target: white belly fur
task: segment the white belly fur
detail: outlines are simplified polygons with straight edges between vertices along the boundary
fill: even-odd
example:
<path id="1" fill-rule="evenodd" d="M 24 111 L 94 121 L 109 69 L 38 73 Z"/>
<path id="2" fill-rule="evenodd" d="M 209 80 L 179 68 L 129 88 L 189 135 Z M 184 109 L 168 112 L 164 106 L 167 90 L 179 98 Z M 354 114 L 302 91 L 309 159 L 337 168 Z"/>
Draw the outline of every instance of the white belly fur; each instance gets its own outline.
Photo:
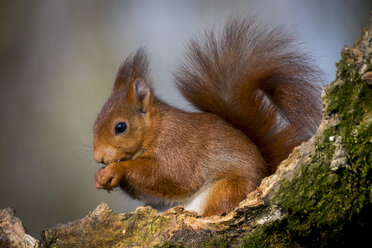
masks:
<path id="1" fill-rule="evenodd" d="M 204 208 L 209 194 L 209 188 L 205 187 L 202 187 L 200 190 L 190 197 L 183 203 L 186 210 L 192 210 L 197 212 L 200 214 L 202 214 Z"/>
<path id="2" fill-rule="evenodd" d="M 186 210 L 190 210 L 200 213 L 198 214 L 202 214 L 208 195 L 209 195 L 210 187 L 203 186 L 200 190 L 199 190 L 188 198 L 181 200 L 167 200 L 153 196 L 141 193 L 140 194 L 140 198 L 146 205 L 150 205 L 156 209 L 160 212 L 162 212 L 166 210 L 179 204 L 182 204 Z"/>

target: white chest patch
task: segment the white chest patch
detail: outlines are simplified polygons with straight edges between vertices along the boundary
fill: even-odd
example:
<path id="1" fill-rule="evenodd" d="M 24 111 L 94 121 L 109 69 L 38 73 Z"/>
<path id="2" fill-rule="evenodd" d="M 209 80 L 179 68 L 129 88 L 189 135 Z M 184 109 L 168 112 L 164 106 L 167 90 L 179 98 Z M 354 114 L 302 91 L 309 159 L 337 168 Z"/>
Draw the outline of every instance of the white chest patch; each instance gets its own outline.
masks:
<path id="1" fill-rule="evenodd" d="M 204 187 L 190 197 L 185 201 L 184 202 L 184 208 L 187 210 L 192 210 L 197 212 L 200 214 L 202 214 L 204 208 L 209 194 L 209 188 L 205 187 Z"/>

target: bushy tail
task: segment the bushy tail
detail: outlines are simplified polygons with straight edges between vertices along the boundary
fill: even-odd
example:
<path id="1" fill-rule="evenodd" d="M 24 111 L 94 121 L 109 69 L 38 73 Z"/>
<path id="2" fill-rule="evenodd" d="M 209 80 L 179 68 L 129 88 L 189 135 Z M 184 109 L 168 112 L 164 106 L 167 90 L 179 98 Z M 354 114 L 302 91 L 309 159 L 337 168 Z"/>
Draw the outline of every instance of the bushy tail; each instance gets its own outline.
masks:
<path id="1" fill-rule="evenodd" d="M 321 120 L 321 105 L 320 101 L 321 87 L 319 80 L 319 71 L 305 55 L 295 50 L 293 36 L 287 34 L 280 26 L 270 30 L 254 23 L 251 19 L 240 20 L 234 19 L 229 21 L 222 29 L 206 32 L 204 41 L 192 40 L 186 53 L 186 60 L 175 75 L 178 87 L 182 94 L 197 108 L 203 111 L 215 113 L 246 134 L 260 149 L 269 166 L 269 171 L 274 172 L 278 164 L 287 157 L 294 147 L 311 137 L 316 130 Z"/>

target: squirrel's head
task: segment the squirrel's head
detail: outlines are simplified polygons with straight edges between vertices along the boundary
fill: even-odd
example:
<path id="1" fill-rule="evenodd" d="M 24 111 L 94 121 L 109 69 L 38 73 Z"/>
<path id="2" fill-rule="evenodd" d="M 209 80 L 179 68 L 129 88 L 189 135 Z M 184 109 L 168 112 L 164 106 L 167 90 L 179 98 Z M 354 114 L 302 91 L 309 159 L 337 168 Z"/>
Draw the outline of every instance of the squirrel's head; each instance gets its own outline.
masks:
<path id="1" fill-rule="evenodd" d="M 134 56 L 127 59 L 119 70 L 115 83 L 113 91 L 109 99 L 103 107 L 95 123 L 94 130 L 94 157 L 97 162 L 107 164 L 118 161 L 133 159 L 143 152 L 146 133 L 150 130 L 154 113 L 153 108 L 154 98 L 152 89 L 147 78 L 148 65 L 146 55 L 143 49 L 139 49 Z"/>

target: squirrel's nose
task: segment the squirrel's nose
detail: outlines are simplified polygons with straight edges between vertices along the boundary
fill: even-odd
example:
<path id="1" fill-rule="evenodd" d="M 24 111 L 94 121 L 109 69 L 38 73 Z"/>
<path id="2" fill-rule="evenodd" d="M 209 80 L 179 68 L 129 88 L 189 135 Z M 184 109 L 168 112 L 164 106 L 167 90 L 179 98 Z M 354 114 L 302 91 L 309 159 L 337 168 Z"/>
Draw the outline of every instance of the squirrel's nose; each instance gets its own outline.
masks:
<path id="1" fill-rule="evenodd" d="M 104 159 L 104 157 L 102 153 L 96 150 L 94 152 L 94 158 L 97 163 L 100 163 L 105 164 Z"/>
<path id="2" fill-rule="evenodd" d="M 114 159 L 116 154 L 115 151 L 115 149 L 109 146 L 95 146 L 94 149 L 94 158 L 97 163 L 101 163 L 106 165 L 116 160 Z"/>

